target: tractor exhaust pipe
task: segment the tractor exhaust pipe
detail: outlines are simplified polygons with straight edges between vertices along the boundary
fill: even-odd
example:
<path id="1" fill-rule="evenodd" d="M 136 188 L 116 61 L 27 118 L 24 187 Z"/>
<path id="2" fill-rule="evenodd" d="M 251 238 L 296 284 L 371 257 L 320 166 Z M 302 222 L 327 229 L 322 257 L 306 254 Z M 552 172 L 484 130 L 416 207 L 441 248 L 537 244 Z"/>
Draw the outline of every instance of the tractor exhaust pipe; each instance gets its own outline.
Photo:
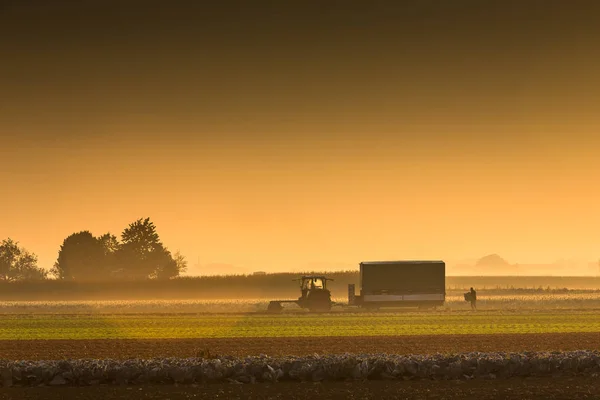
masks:
<path id="1" fill-rule="evenodd" d="M 355 284 L 348 284 L 348 305 L 354 305 L 356 300 L 355 289 Z"/>

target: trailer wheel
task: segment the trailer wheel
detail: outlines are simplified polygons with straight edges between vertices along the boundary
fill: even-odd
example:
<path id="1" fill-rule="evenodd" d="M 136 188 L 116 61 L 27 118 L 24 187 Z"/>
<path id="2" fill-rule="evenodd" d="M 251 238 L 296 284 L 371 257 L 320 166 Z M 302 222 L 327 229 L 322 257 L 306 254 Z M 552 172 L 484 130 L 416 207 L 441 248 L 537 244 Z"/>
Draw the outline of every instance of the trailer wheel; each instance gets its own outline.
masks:
<path id="1" fill-rule="evenodd" d="M 315 305 L 311 305 L 309 308 L 309 311 L 312 312 L 327 312 L 331 311 L 331 304 L 319 304 Z"/>

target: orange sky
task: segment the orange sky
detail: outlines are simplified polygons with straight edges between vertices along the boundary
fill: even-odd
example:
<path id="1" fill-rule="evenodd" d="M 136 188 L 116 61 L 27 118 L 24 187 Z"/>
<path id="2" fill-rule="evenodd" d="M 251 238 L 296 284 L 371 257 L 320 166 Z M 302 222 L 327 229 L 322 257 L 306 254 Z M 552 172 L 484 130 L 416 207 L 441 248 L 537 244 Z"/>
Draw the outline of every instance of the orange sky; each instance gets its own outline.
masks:
<path id="1" fill-rule="evenodd" d="M 131 221 L 148 215 L 156 224 L 164 243 L 173 250 L 179 249 L 195 264 L 226 263 L 254 270 L 284 270 L 319 263 L 355 264 L 366 259 L 440 258 L 453 261 L 497 252 L 511 262 L 550 262 L 563 256 L 597 260 L 600 217 L 598 106 L 600 98 L 599 59 L 595 52 L 600 34 L 593 9 L 560 9 L 561 2 L 537 2 L 545 7 L 477 6 L 468 0 L 451 6 L 375 7 L 366 11 L 356 4 L 341 12 L 320 13 L 306 5 L 228 15 L 225 11 L 177 8 L 130 13 L 108 1 L 102 10 L 58 6 L 16 7 L 0 15 L 0 48 L 7 56 L 0 66 L 0 180 L 0 238 L 11 237 L 39 255 L 42 266 L 51 266 L 65 236 L 85 228 L 98 235 L 108 231 L 118 234 Z M 53 25 L 44 16 L 50 11 L 63 24 Z"/>

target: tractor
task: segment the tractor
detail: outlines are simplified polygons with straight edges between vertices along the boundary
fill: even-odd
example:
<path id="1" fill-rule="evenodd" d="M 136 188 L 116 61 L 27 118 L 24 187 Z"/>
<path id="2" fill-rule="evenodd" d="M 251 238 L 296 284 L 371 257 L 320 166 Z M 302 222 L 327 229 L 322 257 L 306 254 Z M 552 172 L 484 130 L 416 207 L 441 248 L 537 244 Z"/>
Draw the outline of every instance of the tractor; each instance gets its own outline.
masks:
<path id="1" fill-rule="evenodd" d="M 300 283 L 301 296 L 296 300 L 275 300 L 270 302 L 267 309 L 268 312 L 277 313 L 282 311 L 283 309 L 282 303 L 294 303 L 303 309 L 307 309 L 311 312 L 321 312 L 328 311 L 332 308 L 331 294 L 327 287 L 327 282 L 333 280 L 324 276 L 308 275 L 294 280 Z"/>

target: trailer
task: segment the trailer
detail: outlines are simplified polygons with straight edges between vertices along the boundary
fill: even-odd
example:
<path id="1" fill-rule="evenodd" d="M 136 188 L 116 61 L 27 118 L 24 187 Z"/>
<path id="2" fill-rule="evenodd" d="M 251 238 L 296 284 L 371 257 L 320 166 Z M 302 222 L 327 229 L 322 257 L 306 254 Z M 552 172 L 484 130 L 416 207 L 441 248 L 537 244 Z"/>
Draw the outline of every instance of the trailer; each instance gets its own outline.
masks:
<path id="1" fill-rule="evenodd" d="M 431 308 L 444 305 L 445 301 L 445 261 L 372 261 L 360 263 L 360 293 L 356 294 L 355 284 L 348 284 L 348 304 L 370 309 L 378 309 L 384 307 L 408 307 Z"/>

